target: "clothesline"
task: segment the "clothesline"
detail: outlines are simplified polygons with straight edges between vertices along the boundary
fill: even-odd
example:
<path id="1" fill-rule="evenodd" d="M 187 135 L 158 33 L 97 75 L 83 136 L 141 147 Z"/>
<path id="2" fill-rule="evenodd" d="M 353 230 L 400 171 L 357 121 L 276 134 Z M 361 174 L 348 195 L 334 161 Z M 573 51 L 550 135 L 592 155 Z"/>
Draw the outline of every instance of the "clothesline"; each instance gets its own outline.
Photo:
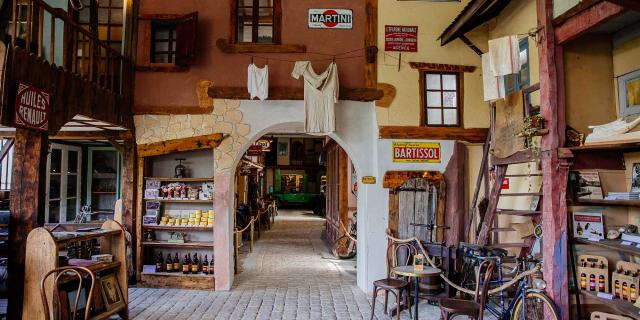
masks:
<path id="1" fill-rule="evenodd" d="M 293 63 L 302 60 L 313 62 L 325 61 L 340 60 L 345 59 L 362 58 L 365 56 L 363 55 L 359 55 L 343 57 L 338 57 L 338 55 L 335 55 L 337 56 L 332 58 L 314 59 L 300 59 L 294 60 L 278 58 L 268 57 L 250 54 L 246 53 L 241 53 L 244 55 L 252 58 L 252 60 L 258 58 L 256 59 L 261 59 L 266 61 L 267 64 L 270 61 L 288 62 Z"/>

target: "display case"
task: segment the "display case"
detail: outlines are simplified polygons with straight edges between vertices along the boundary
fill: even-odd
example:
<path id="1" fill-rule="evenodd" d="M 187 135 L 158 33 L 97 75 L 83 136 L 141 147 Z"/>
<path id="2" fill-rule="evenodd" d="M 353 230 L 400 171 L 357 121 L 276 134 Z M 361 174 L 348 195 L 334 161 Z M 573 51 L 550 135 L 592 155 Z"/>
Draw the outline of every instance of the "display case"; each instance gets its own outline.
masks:
<path id="1" fill-rule="evenodd" d="M 87 219 L 91 221 L 97 221 L 109 219 L 113 219 L 114 209 L 116 200 L 120 198 L 121 186 L 121 175 L 122 159 L 119 153 L 113 147 L 88 147 L 88 154 L 86 192 L 86 204 L 91 207 L 91 213 Z"/>

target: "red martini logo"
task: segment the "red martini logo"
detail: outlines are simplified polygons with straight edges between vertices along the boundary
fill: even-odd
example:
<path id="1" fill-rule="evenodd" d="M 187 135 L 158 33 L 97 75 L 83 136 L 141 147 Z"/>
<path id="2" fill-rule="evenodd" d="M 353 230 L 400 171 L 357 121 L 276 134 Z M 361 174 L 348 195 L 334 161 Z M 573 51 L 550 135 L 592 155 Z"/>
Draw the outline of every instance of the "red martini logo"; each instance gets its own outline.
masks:
<path id="1" fill-rule="evenodd" d="M 353 17 L 352 10 L 348 9 L 309 9 L 309 15 L 308 24 L 309 28 L 336 29 L 352 29 Z"/>

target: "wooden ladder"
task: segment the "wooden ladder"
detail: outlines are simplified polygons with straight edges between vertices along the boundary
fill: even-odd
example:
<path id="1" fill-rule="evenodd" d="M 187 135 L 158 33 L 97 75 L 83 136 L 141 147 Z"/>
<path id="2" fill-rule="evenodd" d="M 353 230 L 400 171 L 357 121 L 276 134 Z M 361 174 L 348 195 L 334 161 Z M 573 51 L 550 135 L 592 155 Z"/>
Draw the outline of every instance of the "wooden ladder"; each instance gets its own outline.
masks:
<path id="1" fill-rule="evenodd" d="M 504 209 L 498 208 L 498 204 L 501 197 L 509 197 L 542 196 L 542 192 L 506 193 L 502 193 L 502 183 L 505 178 L 514 177 L 518 177 L 522 178 L 526 177 L 541 176 L 541 173 L 523 174 L 507 174 L 507 169 L 510 164 L 526 163 L 536 161 L 530 157 L 513 157 L 517 160 L 511 161 L 501 161 L 501 163 L 495 165 L 495 180 L 493 181 L 488 200 L 489 200 L 486 212 L 479 231 L 476 243 L 483 246 L 488 245 L 492 234 L 497 235 L 503 232 L 509 232 L 516 231 L 514 228 L 494 227 L 495 218 L 499 215 L 526 216 L 530 217 L 534 220 L 540 216 L 542 212 L 539 208 L 541 207 L 541 201 L 538 202 L 538 207 L 534 210 L 526 210 Z M 517 248 L 521 248 L 521 254 L 528 252 L 533 243 L 532 238 L 530 241 L 526 241 L 519 243 L 495 243 L 490 246 L 504 249 Z"/>

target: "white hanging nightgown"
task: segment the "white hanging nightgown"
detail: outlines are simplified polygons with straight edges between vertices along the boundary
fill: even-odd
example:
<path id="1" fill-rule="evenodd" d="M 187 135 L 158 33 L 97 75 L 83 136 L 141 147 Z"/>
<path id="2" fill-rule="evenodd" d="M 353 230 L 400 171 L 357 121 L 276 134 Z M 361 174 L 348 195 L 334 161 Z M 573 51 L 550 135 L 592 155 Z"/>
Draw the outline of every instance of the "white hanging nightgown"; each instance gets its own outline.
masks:
<path id="1" fill-rule="evenodd" d="M 338 72 L 336 63 L 332 62 L 324 72 L 318 75 L 313 69 L 310 61 L 297 61 L 292 72 L 292 77 L 298 80 L 301 75 L 304 79 L 304 96 L 305 118 L 305 132 L 327 134 L 335 131 L 335 104 L 338 100 L 339 88 Z"/>
<path id="2" fill-rule="evenodd" d="M 247 73 L 248 74 L 247 85 L 248 91 L 250 95 L 250 99 L 258 98 L 261 100 L 267 99 L 268 95 L 268 78 L 269 76 L 267 64 L 263 69 L 259 68 L 252 63 L 248 66 Z"/>

